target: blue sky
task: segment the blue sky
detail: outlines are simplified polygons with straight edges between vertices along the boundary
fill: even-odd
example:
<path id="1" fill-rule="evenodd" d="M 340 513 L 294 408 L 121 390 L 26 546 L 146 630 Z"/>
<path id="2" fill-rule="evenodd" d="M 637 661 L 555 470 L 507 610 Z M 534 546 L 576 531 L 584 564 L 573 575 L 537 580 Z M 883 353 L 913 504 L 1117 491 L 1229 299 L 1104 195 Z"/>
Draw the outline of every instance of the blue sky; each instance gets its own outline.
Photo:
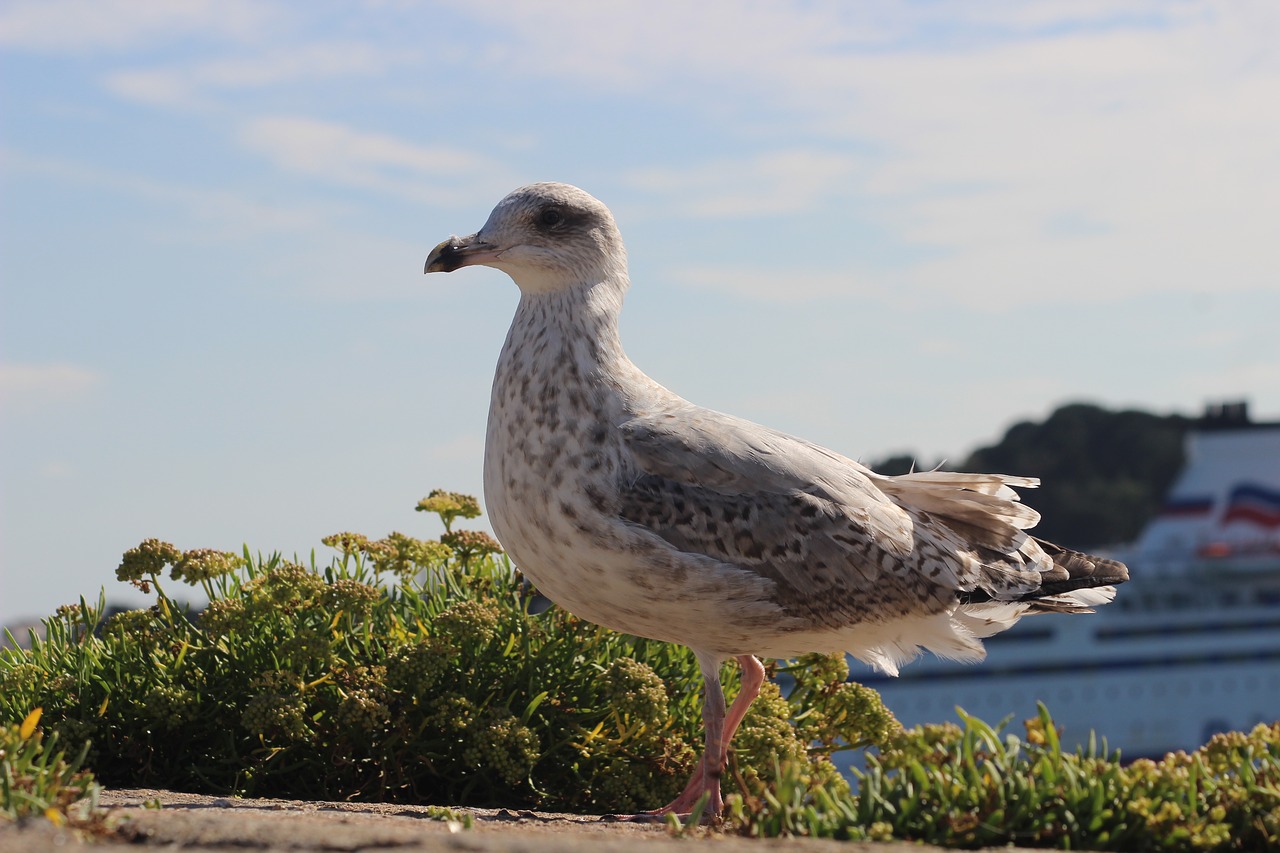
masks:
<path id="1" fill-rule="evenodd" d="M 812 438 L 866 461 L 899 451 L 953 458 L 1068 399 L 1195 414 L 1207 400 L 1244 396 L 1261 417 L 1280 415 L 1280 6 L 1259 2 L 723 2 L 259 2 L 255 0 L 10 0 L 0 7 L 0 509 L 0 623 L 109 588 L 121 553 L 149 536 L 193 546 L 307 553 L 332 531 L 437 533 L 412 506 L 434 486 L 479 493 L 483 429 L 492 367 L 517 297 L 513 284 L 491 269 L 423 278 L 424 255 L 439 239 L 476 230 L 503 193 L 536 179 L 575 182 L 612 206 L 629 245 L 633 282 L 622 333 L 634 361 L 685 397 Z"/>

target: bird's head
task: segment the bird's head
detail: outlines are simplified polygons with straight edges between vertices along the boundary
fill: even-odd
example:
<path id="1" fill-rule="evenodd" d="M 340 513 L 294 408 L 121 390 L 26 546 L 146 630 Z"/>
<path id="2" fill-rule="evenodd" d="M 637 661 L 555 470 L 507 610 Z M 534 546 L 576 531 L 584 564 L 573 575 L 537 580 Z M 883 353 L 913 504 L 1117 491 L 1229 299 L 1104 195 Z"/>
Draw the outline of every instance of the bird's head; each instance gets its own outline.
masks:
<path id="1" fill-rule="evenodd" d="M 436 246 L 427 257 L 424 272 L 451 272 L 464 266 L 483 265 L 505 271 L 525 293 L 545 293 L 598 282 L 625 272 L 625 249 L 611 213 L 603 203 L 574 186 L 558 183 L 536 183 L 513 191 L 497 204 L 483 227 L 471 236 L 450 238 Z"/>

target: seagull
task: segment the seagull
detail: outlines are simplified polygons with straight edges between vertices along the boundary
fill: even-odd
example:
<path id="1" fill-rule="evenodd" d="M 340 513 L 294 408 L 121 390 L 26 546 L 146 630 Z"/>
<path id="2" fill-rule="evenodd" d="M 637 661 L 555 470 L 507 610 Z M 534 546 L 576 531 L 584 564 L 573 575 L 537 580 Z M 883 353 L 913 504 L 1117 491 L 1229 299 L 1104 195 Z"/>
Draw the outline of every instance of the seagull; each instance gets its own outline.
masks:
<path id="1" fill-rule="evenodd" d="M 1129 574 L 1122 563 L 1061 548 L 1027 534 L 1040 516 L 1020 502 L 1014 487 L 1036 487 L 1039 480 L 1017 476 L 928 471 L 888 477 L 810 441 L 690 403 L 644 374 L 623 351 L 617 323 L 629 283 L 626 249 L 609 208 L 571 184 L 535 182 L 502 198 L 479 232 L 443 241 L 430 252 L 423 272 L 449 272 L 478 264 L 503 271 L 519 286 L 520 300 L 496 366 L 484 454 L 484 492 L 493 531 L 515 564 L 549 599 L 584 619 L 624 633 L 685 645 L 695 653 L 704 681 L 705 750 L 687 786 L 672 802 L 645 815 L 689 815 L 704 798 L 704 816 L 722 812 L 721 780 L 731 740 L 766 678 L 759 657 L 787 659 L 806 653 L 845 653 L 891 675 L 926 649 L 942 657 L 975 662 L 985 657 L 981 639 L 1011 627 L 1023 614 L 1086 613 L 1112 599 Z M 719 670 L 731 658 L 742 666 L 741 689 L 727 710 Z"/>

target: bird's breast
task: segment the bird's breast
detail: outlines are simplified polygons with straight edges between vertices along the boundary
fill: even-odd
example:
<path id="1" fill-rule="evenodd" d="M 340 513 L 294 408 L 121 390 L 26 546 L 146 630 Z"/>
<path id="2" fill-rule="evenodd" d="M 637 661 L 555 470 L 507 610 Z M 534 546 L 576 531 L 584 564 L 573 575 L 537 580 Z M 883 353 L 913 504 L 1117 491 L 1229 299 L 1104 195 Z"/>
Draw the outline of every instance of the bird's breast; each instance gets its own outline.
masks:
<path id="1" fill-rule="evenodd" d="M 682 553 L 654 533 L 622 518 L 619 505 L 636 471 L 619 426 L 668 392 L 642 375 L 620 352 L 594 337 L 554 326 L 522 307 L 500 357 L 493 386 L 486 439 L 484 478 L 486 507 L 496 535 L 516 566 L 548 597 L 577 616 L 623 632 L 728 652 L 747 648 L 749 636 L 780 620 L 776 605 L 767 600 L 767 580 L 700 555 Z M 717 616 L 727 607 L 737 615 L 732 625 Z"/>
<path id="2" fill-rule="evenodd" d="M 619 433 L 610 425 L 622 418 L 621 402 L 596 367 L 586 363 L 570 344 L 557 345 L 532 335 L 526 341 L 509 341 L 500 359 L 493 386 L 485 450 L 485 498 L 490 518 L 498 537 L 519 567 L 544 587 L 557 585 L 559 575 L 577 582 L 589 570 L 578 565 L 593 538 L 598 538 L 607 518 L 617 516 L 606 497 L 615 493 L 624 451 Z"/>

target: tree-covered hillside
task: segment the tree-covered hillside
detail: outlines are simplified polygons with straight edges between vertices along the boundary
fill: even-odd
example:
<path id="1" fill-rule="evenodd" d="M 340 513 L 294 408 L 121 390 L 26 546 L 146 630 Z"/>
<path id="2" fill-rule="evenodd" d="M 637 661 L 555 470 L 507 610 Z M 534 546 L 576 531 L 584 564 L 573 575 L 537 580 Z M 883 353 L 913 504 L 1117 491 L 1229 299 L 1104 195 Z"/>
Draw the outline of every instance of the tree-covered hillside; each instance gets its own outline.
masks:
<path id="1" fill-rule="evenodd" d="M 1022 491 L 1023 500 L 1045 516 L 1035 530 L 1038 536 L 1071 547 L 1083 549 L 1132 541 L 1154 515 L 1184 462 L 1183 438 L 1194 419 L 1178 415 L 1162 416 L 1134 410 L 1111 411 L 1092 404 L 1072 403 L 1058 408 L 1043 422 L 1024 421 L 1011 426 L 997 444 L 974 451 L 962 464 L 942 466 L 956 470 L 997 472 L 1042 478 L 1042 488 Z M 913 460 L 907 456 L 895 456 L 871 467 L 884 473 L 904 473 Z"/>

